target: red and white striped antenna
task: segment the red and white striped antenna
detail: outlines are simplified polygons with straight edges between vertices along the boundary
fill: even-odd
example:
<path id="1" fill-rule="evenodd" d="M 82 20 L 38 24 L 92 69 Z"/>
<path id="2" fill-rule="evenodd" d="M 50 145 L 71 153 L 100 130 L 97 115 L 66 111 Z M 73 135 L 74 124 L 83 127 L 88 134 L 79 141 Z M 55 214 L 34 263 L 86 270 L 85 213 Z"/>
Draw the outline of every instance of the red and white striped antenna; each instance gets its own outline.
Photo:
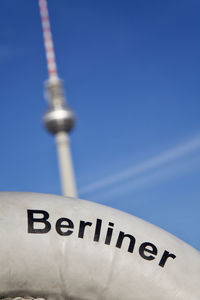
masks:
<path id="1" fill-rule="evenodd" d="M 50 82 L 51 81 L 57 79 L 58 79 L 57 68 L 55 56 L 54 46 L 53 43 L 51 29 L 50 25 L 48 9 L 47 2 L 46 0 L 39 0 L 39 4 L 41 20 L 43 33 L 44 42 L 45 50 L 46 55 L 48 72 Z"/>
<path id="2" fill-rule="evenodd" d="M 71 157 L 69 139 L 68 135 L 69 131 L 73 128 L 75 122 L 75 118 L 73 113 L 66 103 L 66 101 L 63 94 L 61 81 L 58 76 L 57 72 L 57 68 L 54 49 L 51 31 L 48 11 L 47 0 L 38 0 L 40 9 L 41 20 L 43 32 L 45 50 L 46 54 L 48 74 L 49 76 L 46 86 L 49 103 L 48 109 L 44 116 L 44 122 L 45 126 L 50 133 L 55 134 L 59 160 L 63 194 L 66 196 L 77 197 L 76 186 L 74 177 L 73 166 Z"/>

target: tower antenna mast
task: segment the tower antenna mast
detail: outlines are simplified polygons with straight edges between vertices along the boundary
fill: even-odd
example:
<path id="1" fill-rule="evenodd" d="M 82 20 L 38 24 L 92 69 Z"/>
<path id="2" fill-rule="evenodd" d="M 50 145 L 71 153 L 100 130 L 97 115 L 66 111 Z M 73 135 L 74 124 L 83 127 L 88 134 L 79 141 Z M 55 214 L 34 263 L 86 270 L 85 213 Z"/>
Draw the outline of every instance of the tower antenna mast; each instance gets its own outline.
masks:
<path id="1" fill-rule="evenodd" d="M 70 141 L 68 133 L 73 128 L 75 121 L 75 117 L 73 112 L 68 106 L 65 98 L 63 92 L 62 83 L 58 75 L 54 49 L 50 24 L 48 11 L 47 0 L 38 0 L 39 2 L 40 13 L 42 26 L 45 50 L 47 62 L 48 78 L 45 88 L 47 92 L 48 102 L 48 109 L 44 116 L 44 124 L 49 132 L 55 135 L 57 150 L 58 154 L 63 195 L 73 197 L 77 197 L 76 187 L 70 148 Z"/>

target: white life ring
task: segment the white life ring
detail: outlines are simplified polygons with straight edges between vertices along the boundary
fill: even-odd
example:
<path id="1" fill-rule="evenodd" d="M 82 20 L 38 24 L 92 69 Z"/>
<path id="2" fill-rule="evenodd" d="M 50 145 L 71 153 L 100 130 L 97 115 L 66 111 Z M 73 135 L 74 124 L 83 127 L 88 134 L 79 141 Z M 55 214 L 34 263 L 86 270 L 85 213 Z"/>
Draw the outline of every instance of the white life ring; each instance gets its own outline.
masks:
<path id="1" fill-rule="evenodd" d="M 48 299 L 99 300 L 144 300 L 148 299 L 157 300 L 200 300 L 200 253 L 182 241 L 161 229 L 135 217 L 117 210 L 87 201 L 51 195 L 28 193 L 9 193 L 0 193 L 0 289 L 0 298 L 30 296 L 35 298 L 40 297 Z"/>

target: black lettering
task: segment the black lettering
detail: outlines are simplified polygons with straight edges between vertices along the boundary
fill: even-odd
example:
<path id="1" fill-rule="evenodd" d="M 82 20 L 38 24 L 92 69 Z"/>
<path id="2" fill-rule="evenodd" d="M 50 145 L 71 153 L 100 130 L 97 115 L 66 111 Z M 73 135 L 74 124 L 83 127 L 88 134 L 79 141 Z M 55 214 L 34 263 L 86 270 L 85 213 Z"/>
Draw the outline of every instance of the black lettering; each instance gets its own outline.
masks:
<path id="1" fill-rule="evenodd" d="M 106 235 L 105 244 L 110 245 L 111 240 L 113 231 L 113 228 L 112 228 L 108 227 L 107 234 Z M 114 226 L 114 223 L 109 222 L 109 226 L 113 226 L 112 227 Z"/>
<path id="2" fill-rule="evenodd" d="M 102 224 L 102 220 L 101 219 L 97 219 L 96 224 L 94 237 L 94 241 L 98 242 L 100 237 L 101 228 Z"/>
<path id="3" fill-rule="evenodd" d="M 51 224 L 46 220 L 50 217 L 49 216 L 48 212 L 47 212 L 43 210 L 27 210 L 28 224 L 28 233 L 34 233 L 38 234 L 43 233 L 47 233 L 49 232 L 51 228 Z M 39 229 L 34 228 L 34 224 L 36 223 L 43 223 L 44 227 Z M 41 218 L 37 218 L 33 216 L 36 214 L 41 214 L 44 216 Z"/>
<path id="4" fill-rule="evenodd" d="M 155 245 L 149 242 L 145 242 L 144 244 L 143 242 L 139 248 L 139 253 L 141 257 L 145 259 L 151 261 L 149 260 L 154 260 L 156 255 L 157 255 L 158 251 Z M 146 252 L 151 254 L 153 255 L 147 255 L 145 254 Z M 152 249 L 149 249 L 150 248 Z"/>
<path id="5" fill-rule="evenodd" d="M 68 228 L 72 229 L 74 228 L 74 224 L 73 223 L 70 219 L 66 218 L 61 218 L 57 220 L 55 228 L 56 228 L 57 233 L 64 236 L 68 236 L 72 234 L 74 232 L 71 230 L 63 231 L 62 228 Z M 63 223 L 67 223 L 68 224 L 63 224 Z"/>
<path id="6" fill-rule="evenodd" d="M 129 247 L 128 248 L 128 252 L 131 252 L 132 253 L 134 249 L 135 243 L 135 239 L 132 235 L 128 234 L 123 233 L 125 232 L 120 231 L 116 245 L 117 248 L 121 248 L 122 244 L 124 238 L 127 237 L 130 239 Z"/>
<path id="7" fill-rule="evenodd" d="M 85 228 L 86 226 L 90 226 L 93 224 L 90 222 L 80 221 L 79 230 L 78 237 L 80 238 L 84 238 L 84 234 Z"/>
<path id="8" fill-rule="evenodd" d="M 159 266 L 164 267 L 167 260 L 169 258 L 175 259 L 176 257 L 177 256 L 173 254 L 168 252 L 168 251 L 165 250 L 161 259 L 159 263 Z"/>

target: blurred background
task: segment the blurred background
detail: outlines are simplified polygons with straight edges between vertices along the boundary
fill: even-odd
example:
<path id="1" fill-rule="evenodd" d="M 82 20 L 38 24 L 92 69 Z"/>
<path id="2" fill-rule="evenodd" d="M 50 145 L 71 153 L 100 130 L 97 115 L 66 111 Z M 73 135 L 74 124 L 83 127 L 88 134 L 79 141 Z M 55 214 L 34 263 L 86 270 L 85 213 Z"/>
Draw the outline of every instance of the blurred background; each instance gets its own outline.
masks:
<path id="1" fill-rule="evenodd" d="M 200 250 L 200 220 L 199 216 L 200 208 L 200 92 L 199 88 L 200 68 L 200 2 L 196 0 L 124 0 L 72 0 L 48 0 L 50 18 L 59 74 L 64 82 L 68 103 L 77 115 L 77 124 L 71 135 L 71 145 L 79 197 L 113 207 L 137 216 L 163 228 Z M 43 84 L 47 77 L 46 62 L 38 4 L 37 0 L 0 0 L 0 94 L 1 102 L 0 135 L 1 139 L 0 154 L 0 190 L 61 194 L 59 174 L 54 138 L 44 130 L 42 120 L 47 104 L 44 99 Z"/>

